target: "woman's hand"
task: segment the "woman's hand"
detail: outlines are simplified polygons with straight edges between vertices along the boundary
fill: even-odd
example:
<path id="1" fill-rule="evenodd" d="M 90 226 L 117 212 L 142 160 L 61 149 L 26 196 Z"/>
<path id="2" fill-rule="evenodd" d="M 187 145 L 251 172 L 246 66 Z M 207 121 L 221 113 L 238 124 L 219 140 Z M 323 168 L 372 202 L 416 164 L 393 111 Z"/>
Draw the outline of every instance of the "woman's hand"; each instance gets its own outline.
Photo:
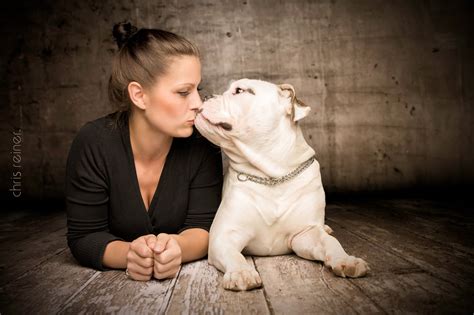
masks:
<path id="1" fill-rule="evenodd" d="M 127 265 L 128 273 L 131 278 L 135 280 L 146 281 L 150 280 L 153 274 L 154 258 L 154 254 L 153 250 L 157 237 L 153 234 L 149 234 L 140 237 L 134 240 L 131 244 L 129 250 L 127 254 Z"/>
<path id="2" fill-rule="evenodd" d="M 181 265 L 182 259 L 182 255 L 181 248 L 178 242 L 175 238 L 170 235 L 166 233 L 161 233 L 156 236 L 156 242 L 153 247 L 154 255 L 154 259 L 153 276 L 158 279 L 172 278 L 175 277 Z"/>

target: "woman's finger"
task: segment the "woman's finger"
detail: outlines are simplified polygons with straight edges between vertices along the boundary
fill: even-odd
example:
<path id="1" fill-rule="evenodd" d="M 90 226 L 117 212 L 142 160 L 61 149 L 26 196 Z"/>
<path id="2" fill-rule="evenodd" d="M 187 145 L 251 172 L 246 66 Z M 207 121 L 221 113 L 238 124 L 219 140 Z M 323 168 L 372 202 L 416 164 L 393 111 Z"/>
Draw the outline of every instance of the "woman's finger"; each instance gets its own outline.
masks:
<path id="1" fill-rule="evenodd" d="M 139 265 L 144 268 L 152 268 L 154 264 L 154 262 L 153 258 L 143 258 L 139 256 L 136 257 L 139 259 L 135 260 L 135 263 Z"/>
<path id="2" fill-rule="evenodd" d="M 162 264 L 167 264 L 178 257 L 181 258 L 181 249 L 178 243 L 176 242 L 169 242 L 168 248 L 159 254 L 155 252 L 154 255 L 154 260 L 155 260 Z"/>
<path id="3" fill-rule="evenodd" d="M 148 276 L 148 277 L 152 275 L 154 271 L 152 267 L 145 268 L 139 265 L 135 264 L 132 263 L 127 266 L 128 272 L 129 274 L 133 274 L 139 276 Z"/>
<path id="4" fill-rule="evenodd" d="M 165 265 L 169 263 L 178 256 L 170 249 L 168 249 L 159 254 L 154 253 L 154 260 L 161 264 Z"/>
<path id="5" fill-rule="evenodd" d="M 143 281 L 147 281 L 151 279 L 151 275 L 145 275 L 132 271 L 129 269 L 128 273 L 131 279 L 132 278 L 134 280 Z"/>
<path id="6" fill-rule="evenodd" d="M 137 264 L 142 267 L 145 268 L 153 267 L 154 263 L 154 259 L 152 258 L 144 258 L 138 255 L 134 252 L 133 251 L 129 251 L 127 255 L 127 262 Z"/>
<path id="7" fill-rule="evenodd" d="M 153 268 L 153 270 L 157 272 L 158 273 L 164 273 L 169 271 L 170 270 L 178 268 L 181 264 L 181 262 L 179 259 L 175 259 L 166 264 L 162 264 L 155 261 Z"/>
<path id="8" fill-rule="evenodd" d="M 156 244 L 157 238 L 155 235 L 151 234 L 146 236 L 145 235 L 145 239 L 146 243 L 150 249 L 151 250 L 153 251 Z"/>
<path id="9" fill-rule="evenodd" d="M 174 278 L 178 272 L 180 268 L 179 267 L 174 267 L 171 269 L 164 272 L 159 272 L 155 270 L 153 276 L 158 279 Z"/>
<path id="10" fill-rule="evenodd" d="M 143 258 L 153 257 L 153 252 L 148 246 L 144 238 L 143 238 L 133 241 L 130 247 L 130 249 L 134 252 L 139 256 Z"/>

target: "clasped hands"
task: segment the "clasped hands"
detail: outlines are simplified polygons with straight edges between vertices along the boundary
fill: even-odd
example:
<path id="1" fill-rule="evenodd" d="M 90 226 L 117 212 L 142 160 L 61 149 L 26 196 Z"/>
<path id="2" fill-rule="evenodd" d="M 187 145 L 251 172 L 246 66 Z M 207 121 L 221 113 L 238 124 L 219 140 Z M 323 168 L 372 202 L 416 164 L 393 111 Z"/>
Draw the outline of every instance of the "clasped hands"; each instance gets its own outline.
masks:
<path id="1" fill-rule="evenodd" d="M 157 279 L 171 278 L 175 277 L 181 265 L 182 259 L 181 247 L 176 239 L 169 234 L 165 233 L 161 233 L 157 235 L 151 234 L 142 236 L 136 239 L 131 244 L 127 256 L 127 268 L 129 277 L 135 280 L 144 281 L 150 280 L 152 276 Z"/>

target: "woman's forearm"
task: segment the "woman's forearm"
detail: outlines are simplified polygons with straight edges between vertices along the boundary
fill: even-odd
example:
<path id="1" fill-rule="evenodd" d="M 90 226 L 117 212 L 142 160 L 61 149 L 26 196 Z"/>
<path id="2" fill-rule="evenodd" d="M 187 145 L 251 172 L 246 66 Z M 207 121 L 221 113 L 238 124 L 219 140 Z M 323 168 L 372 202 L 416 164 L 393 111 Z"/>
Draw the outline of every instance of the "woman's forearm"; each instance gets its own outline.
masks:
<path id="1" fill-rule="evenodd" d="M 190 228 L 183 231 L 179 234 L 169 234 L 177 240 L 180 245 L 182 254 L 182 263 L 184 263 L 200 259 L 207 255 L 208 249 L 208 231 L 200 228 Z"/>
<path id="2" fill-rule="evenodd" d="M 103 265 L 110 268 L 117 269 L 125 269 L 127 266 L 127 255 L 131 243 L 123 241 L 118 240 L 114 241 L 108 243 L 105 250 L 103 258 Z"/>

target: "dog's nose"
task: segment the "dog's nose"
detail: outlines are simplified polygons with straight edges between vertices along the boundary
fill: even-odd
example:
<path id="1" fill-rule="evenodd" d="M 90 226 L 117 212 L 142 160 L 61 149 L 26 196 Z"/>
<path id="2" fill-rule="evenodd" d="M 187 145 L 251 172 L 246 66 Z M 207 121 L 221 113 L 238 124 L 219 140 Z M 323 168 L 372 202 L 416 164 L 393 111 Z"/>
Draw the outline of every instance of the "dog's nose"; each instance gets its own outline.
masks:
<path id="1" fill-rule="evenodd" d="M 213 95 L 205 95 L 203 99 L 203 101 L 206 101 L 214 97 Z"/>

